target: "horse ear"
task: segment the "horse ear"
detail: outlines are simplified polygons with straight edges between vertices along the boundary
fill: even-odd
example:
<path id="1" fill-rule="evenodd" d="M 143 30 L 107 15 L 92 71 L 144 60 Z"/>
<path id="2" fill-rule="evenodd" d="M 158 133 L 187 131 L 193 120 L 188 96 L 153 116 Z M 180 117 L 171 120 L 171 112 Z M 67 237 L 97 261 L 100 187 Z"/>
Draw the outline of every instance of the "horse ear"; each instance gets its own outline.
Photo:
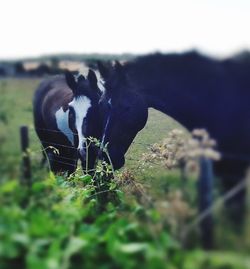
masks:
<path id="1" fill-rule="evenodd" d="M 69 87 L 73 92 L 74 93 L 75 93 L 77 85 L 74 75 L 69 71 L 67 69 L 65 72 L 65 78 L 66 82 Z"/>
<path id="2" fill-rule="evenodd" d="M 95 72 L 91 69 L 89 69 L 89 72 L 87 77 L 89 81 L 91 87 L 94 92 L 100 97 L 102 95 L 102 91 L 100 89 L 98 85 L 98 80 Z"/>
<path id="3" fill-rule="evenodd" d="M 85 81 L 85 77 L 83 75 L 79 75 L 77 79 L 77 82 L 80 82 Z"/>
<path id="4" fill-rule="evenodd" d="M 110 75 L 111 71 L 111 66 L 108 66 L 107 63 L 105 65 L 104 62 L 98 61 L 97 64 L 99 71 L 102 77 L 102 78 L 106 80 Z"/>
<path id="5" fill-rule="evenodd" d="M 127 78 L 127 76 L 123 66 L 119 61 L 115 61 L 115 65 L 114 67 L 116 72 L 120 78 L 121 79 L 126 80 Z"/>
<path id="6" fill-rule="evenodd" d="M 88 79 L 90 84 L 92 88 L 92 89 L 96 89 L 98 87 L 97 84 L 97 78 L 95 72 L 91 69 L 90 68 L 88 74 L 87 79 Z"/>
<path id="7" fill-rule="evenodd" d="M 115 61 L 115 70 L 120 73 L 123 73 L 123 67 L 119 61 Z"/>

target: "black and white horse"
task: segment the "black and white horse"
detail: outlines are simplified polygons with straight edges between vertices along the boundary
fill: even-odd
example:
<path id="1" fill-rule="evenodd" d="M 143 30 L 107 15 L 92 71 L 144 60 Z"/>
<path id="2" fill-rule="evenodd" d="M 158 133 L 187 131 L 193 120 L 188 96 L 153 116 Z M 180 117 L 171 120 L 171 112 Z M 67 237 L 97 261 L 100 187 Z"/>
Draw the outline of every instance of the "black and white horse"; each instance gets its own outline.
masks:
<path id="1" fill-rule="evenodd" d="M 215 171 L 222 179 L 223 184 L 226 190 L 231 189 L 243 178 L 247 167 L 250 163 L 250 63 L 234 59 L 218 60 L 207 58 L 195 52 L 165 55 L 157 54 L 142 56 L 122 66 L 118 62 L 114 68 L 108 68 L 99 63 L 99 70 L 104 79 L 106 91 L 100 102 L 100 106 L 110 107 L 107 113 L 107 124 L 104 136 L 104 143 L 108 143 L 109 154 L 115 169 L 122 167 L 125 161 L 124 157 L 127 150 L 138 132 L 145 126 L 148 115 L 148 108 L 152 107 L 172 117 L 184 126 L 190 131 L 196 128 L 205 128 L 218 143 L 218 149 L 222 154 L 222 160 L 216 163 Z M 243 205 L 244 190 L 234 197 L 239 203 L 239 212 Z"/>
<path id="2" fill-rule="evenodd" d="M 49 160 L 51 170 L 56 173 L 63 172 L 73 173 L 76 169 L 77 165 L 77 161 L 80 157 L 83 169 L 92 169 L 94 166 L 97 150 L 93 145 L 90 145 L 86 153 L 86 148 L 87 138 L 91 136 L 99 139 L 101 135 L 101 122 L 98 103 L 99 99 L 101 93 L 98 86 L 97 78 L 94 71 L 90 70 L 86 79 L 82 74 L 76 79 L 70 72 L 66 72 L 65 76 L 61 75 L 46 79 L 39 86 L 35 93 L 33 101 L 34 119 L 35 129 Z"/>

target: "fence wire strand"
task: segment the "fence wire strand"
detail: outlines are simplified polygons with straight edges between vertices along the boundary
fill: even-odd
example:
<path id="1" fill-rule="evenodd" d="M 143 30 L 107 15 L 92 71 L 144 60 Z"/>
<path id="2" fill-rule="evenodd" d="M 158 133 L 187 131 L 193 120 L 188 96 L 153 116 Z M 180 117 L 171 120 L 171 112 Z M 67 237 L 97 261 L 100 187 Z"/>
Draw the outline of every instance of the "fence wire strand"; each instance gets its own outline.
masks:
<path id="1" fill-rule="evenodd" d="M 210 207 L 205 210 L 200 214 L 187 226 L 184 229 L 182 233 L 182 238 L 186 238 L 189 233 L 199 224 L 209 215 L 217 208 L 222 205 L 237 194 L 240 191 L 245 187 L 246 183 L 246 179 L 242 179 L 234 188 L 231 189 L 222 196 L 217 199 Z"/>
<path id="2" fill-rule="evenodd" d="M 43 143 L 45 143 L 51 146 L 53 146 L 54 145 L 63 147 L 68 148 L 75 149 L 76 151 L 76 147 L 72 146 L 68 146 L 63 144 L 52 142 L 47 141 L 43 140 L 39 140 Z"/>
<path id="3" fill-rule="evenodd" d="M 51 129 L 41 128 L 32 128 L 31 131 L 36 132 L 36 130 L 38 130 L 54 133 L 58 133 L 62 134 L 62 131 L 58 130 Z M 71 133 L 75 135 L 79 135 L 78 134 L 74 132 L 71 130 Z"/>

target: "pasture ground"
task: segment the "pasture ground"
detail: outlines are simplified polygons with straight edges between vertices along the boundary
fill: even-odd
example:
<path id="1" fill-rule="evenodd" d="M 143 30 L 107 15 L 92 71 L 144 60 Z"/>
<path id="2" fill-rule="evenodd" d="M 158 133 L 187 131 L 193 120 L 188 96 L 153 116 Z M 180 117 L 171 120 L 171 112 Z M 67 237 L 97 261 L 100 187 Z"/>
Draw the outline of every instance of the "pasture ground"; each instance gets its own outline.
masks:
<path id="1" fill-rule="evenodd" d="M 5 182 L 12 179 L 16 179 L 20 177 L 20 161 L 21 157 L 19 135 L 19 126 L 28 124 L 30 133 L 30 146 L 32 158 L 32 165 L 34 178 L 41 178 L 45 172 L 39 166 L 41 156 L 40 145 L 33 128 L 32 109 L 32 98 L 34 91 L 41 80 L 35 79 L 7 79 L 5 80 L 0 80 L 0 98 L 1 102 L 0 113 L 0 149 L 0 171 L 1 175 L 0 182 Z M 180 171 L 170 171 L 158 165 L 141 169 L 139 165 L 142 154 L 148 151 L 148 145 L 160 141 L 167 136 L 168 132 L 175 128 L 182 128 L 179 124 L 172 119 L 155 110 L 150 110 L 148 123 L 144 129 L 139 133 L 127 154 L 127 161 L 124 170 L 125 174 L 127 170 L 135 177 L 137 182 L 142 185 L 146 192 L 145 195 L 149 195 L 155 205 L 164 202 L 165 198 L 172 192 L 177 192 L 181 188 Z M 216 214 L 216 247 L 221 251 L 233 251 L 237 259 L 241 259 L 237 254 L 242 255 L 246 257 L 250 250 L 250 226 L 245 230 L 237 233 L 233 232 L 224 217 L 222 208 Z M 188 192 L 194 211 L 197 210 L 196 201 L 196 181 L 191 178 L 188 187 Z M 199 248 L 199 243 L 195 243 L 192 247 Z M 225 268 L 248 268 L 244 267 L 222 267 Z M 249 221 L 250 217 L 250 212 L 248 212 L 247 220 Z M 249 256 L 246 262 L 249 266 Z M 218 195 L 217 190 L 215 194 Z"/>

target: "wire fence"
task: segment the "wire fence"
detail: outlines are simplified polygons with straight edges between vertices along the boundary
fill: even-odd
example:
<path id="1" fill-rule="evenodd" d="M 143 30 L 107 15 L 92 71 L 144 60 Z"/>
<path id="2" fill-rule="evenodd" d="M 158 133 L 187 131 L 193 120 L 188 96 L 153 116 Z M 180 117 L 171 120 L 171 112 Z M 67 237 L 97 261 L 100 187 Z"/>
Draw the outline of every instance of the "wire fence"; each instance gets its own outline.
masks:
<path id="1" fill-rule="evenodd" d="M 220 152 L 222 160 L 223 159 L 229 159 L 241 161 L 250 161 L 250 156 L 242 154 L 234 154 L 230 153 Z M 73 150 L 77 150 L 75 146 L 71 145 L 68 145 L 56 142 L 48 141 L 44 140 L 40 140 L 40 141 L 45 144 L 49 146 L 46 147 L 57 147 L 67 148 Z M 63 160 L 76 162 L 78 158 L 71 158 L 63 156 L 59 154 L 56 158 L 60 158 L 60 160 L 53 160 L 56 162 L 67 165 L 75 166 L 76 165 L 68 162 L 66 162 Z M 132 141 L 132 145 L 143 147 L 145 149 L 149 150 L 152 148 L 153 144 L 146 143 L 142 142 Z M 49 132 L 47 133 L 58 133 L 62 134 L 62 132 L 58 130 L 51 129 L 45 128 L 30 128 L 31 131 L 36 132 L 37 130 Z M 139 158 L 135 158 L 127 155 L 126 159 L 130 161 L 139 162 L 142 160 Z M 149 162 L 153 165 L 161 165 L 160 163 L 154 162 Z M 72 134 L 78 135 L 77 134 L 77 133 L 72 132 Z M 44 151 L 44 149 L 40 151 L 40 152 Z M 38 150 L 37 153 L 39 152 Z"/>
<path id="2" fill-rule="evenodd" d="M 221 155 L 221 159 L 228 160 L 235 160 L 239 161 L 250 162 L 250 156 L 245 154 L 231 154 L 233 153 L 219 151 L 220 155 Z M 65 148 L 74 149 L 76 150 L 76 147 L 72 145 L 68 145 L 60 143 L 49 141 L 44 140 L 40 140 L 41 142 L 51 146 L 57 146 Z M 152 148 L 153 144 L 141 142 L 133 141 L 131 144 L 131 145 L 143 147 L 144 149 L 149 150 Z M 62 134 L 62 132 L 58 130 L 49 129 L 45 128 L 30 128 L 31 131 L 36 132 L 36 130 L 45 131 L 49 133 L 58 133 Z M 134 158 L 128 155 L 126 159 L 130 161 L 140 162 L 141 161 L 140 157 L 139 159 Z M 60 156 L 62 159 L 75 160 L 75 159 L 68 158 L 61 156 Z M 153 162 L 150 164 L 154 165 L 158 165 L 158 163 Z M 79 134 L 72 132 L 72 134 L 77 135 Z"/>

